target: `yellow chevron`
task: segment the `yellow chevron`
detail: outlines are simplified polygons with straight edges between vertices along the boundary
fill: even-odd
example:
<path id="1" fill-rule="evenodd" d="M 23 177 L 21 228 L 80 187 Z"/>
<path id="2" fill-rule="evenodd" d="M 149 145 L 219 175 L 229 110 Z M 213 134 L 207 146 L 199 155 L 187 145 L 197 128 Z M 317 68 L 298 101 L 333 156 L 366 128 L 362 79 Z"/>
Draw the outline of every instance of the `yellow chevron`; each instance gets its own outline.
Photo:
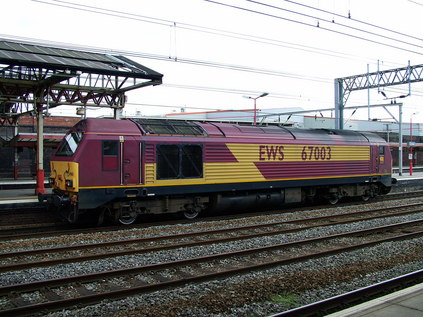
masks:
<path id="1" fill-rule="evenodd" d="M 322 145 L 295 145 L 273 144 L 243 144 L 234 143 L 226 145 L 240 163 L 251 163 L 265 161 L 276 161 L 293 162 L 325 160 L 328 161 L 361 161 L 370 160 L 370 146 L 344 146 Z"/>

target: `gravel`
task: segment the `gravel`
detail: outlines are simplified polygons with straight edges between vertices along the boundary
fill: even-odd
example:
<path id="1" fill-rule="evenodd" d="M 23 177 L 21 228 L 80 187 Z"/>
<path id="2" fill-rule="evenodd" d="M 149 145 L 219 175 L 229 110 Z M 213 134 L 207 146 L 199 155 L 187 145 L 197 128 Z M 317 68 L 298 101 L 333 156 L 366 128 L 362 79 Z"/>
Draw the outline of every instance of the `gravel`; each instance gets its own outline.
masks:
<path id="1" fill-rule="evenodd" d="M 317 301 L 398 276 L 421 269 L 423 263 L 422 259 L 407 263 L 393 263 L 392 267 L 379 271 L 371 271 L 367 274 L 363 271 L 356 277 L 344 282 L 340 282 L 336 279 L 332 281 L 329 277 L 325 276 L 326 283 L 331 283 L 327 286 L 316 288 L 320 280 L 317 276 L 308 286 L 306 281 L 303 285 L 303 290 L 297 291 L 298 285 L 290 289 L 289 285 L 285 285 L 287 294 L 294 294 L 297 299 L 292 303 L 276 303 L 265 298 L 263 301 L 250 303 L 248 299 L 252 298 L 251 293 L 251 283 L 260 285 L 259 281 L 268 285 L 269 279 L 283 280 L 286 275 L 288 280 L 292 280 L 292 275 L 304 274 L 317 275 L 322 272 L 330 274 L 331 270 L 368 262 L 378 256 L 389 261 L 393 256 L 416 251 L 416 245 L 422 252 L 423 238 L 408 241 L 384 243 L 375 247 L 334 256 L 309 261 L 229 278 L 223 280 L 185 286 L 174 290 L 169 290 L 131 297 L 117 301 L 105 301 L 99 304 L 70 311 L 57 312 L 47 316 L 140 316 L 155 316 L 159 315 L 176 316 L 264 316 Z M 223 304 L 218 301 L 224 301 L 225 305 L 233 303 L 229 308 L 223 308 Z M 245 294 L 236 290 L 240 288 L 246 290 Z M 174 315 L 171 310 L 179 307 L 184 308 L 176 310 Z M 206 297 L 210 304 L 204 306 Z M 236 297 L 231 301 L 231 293 Z M 237 305 L 240 301 L 242 305 Z"/>
<path id="2" fill-rule="evenodd" d="M 326 227 L 320 227 L 298 232 L 279 235 L 255 238 L 210 245 L 159 251 L 142 254 L 136 254 L 79 263 L 73 263 L 60 265 L 48 268 L 36 268 L 19 271 L 4 273 L 0 279 L 0 285 L 8 285 L 22 283 L 22 281 L 29 282 L 47 279 L 52 279 L 58 276 L 62 277 L 92 273 L 119 268 L 124 268 L 147 265 L 163 262 L 167 262 L 197 257 L 207 256 L 235 250 L 242 250 L 248 248 L 259 248 L 270 245 L 319 237 L 325 235 L 339 233 L 347 231 L 355 231 L 393 223 L 400 221 L 418 219 L 423 217 L 423 213 L 398 217 L 393 217 L 386 219 L 379 219 L 349 224 L 337 225 Z"/>
<path id="3" fill-rule="evenodd" d="M 56 312 L 47 316 L 161 316 L 264 316 L 323 299 L 417 270 L 423 267 L 423 237 L 409 240 L 383 243 L 377 246 L 351 252 L 250 273 L 221 280 L 189 285 L 183 287 L 131 297 L 115 301 L 104 301 L 99 304 L 78 309 Z M 108 259 L 69 264 L 45 268 L 37 268 L 1 274 L 0 285 L 7 285 L 103 271 L 126 267 L 131 267 L 178 260 L 274 244 L 316 237 L 333 233 L 360 230 L 397 222 L 401 220 L 422 219 L 423 213 L 414 215 L 373 220 L 344 225 L 336 225 L 287 234 L 264 237 L 213 245 L 155 252 L 139 255 L 130 255 Z M 127 239 L 131 237 L 170 234 L 180 232 L 195 231 L 201 228 L 225 228 L 236 222 L 238 226 L 242 220 L 234 221 L 199 222 L 189 225 L 177 225 L 119 231 L 112 233 L 105 233 L 73 236 L 62 239 L 57 237 L 33 240 L 32 247 L 30 240 L 15 241 L 9 245 L 8 251 L 36 247 L 44 247 L 56 239 L 60 245 L 87 243 L 106 240 Z M 286 214 L 256 217 L 255 222 L 278 221 L 292 217 L 316 216 L 310 212 L 301 212 L 294 215 Z M 360 205 L 360 209 L 371 209 L 378 208 L 386 203 L 378 203 L 378 205 Z M 338 207 L 336 213 L 351 212 L 352 207 Z M 148 275 L 142 274 L 137 278 L 148 281 Z M 126 281 L 117 279 L 113 283 L 125 285 Z M 97 289 L 94 283 L 86 286 L 90 289 Z M 7 247 L 3 246 L 6 253 Z"/>
<path id="4" fill-rule="evenodd" d="M 184 224 L 176 224 L 142 228 L 125 229 L 109 232 L 110 231 L 91 233 L 57 236 L 35 239 L 28 239 L 7 241 L 7 243 L 0 243 L 0 253 L 15 251 L 31 250 L 54 246 L 58 247 L 94 243 L 101 241 L 114 241 L 134 238 L 151 237 L 181 233 L 194 232 L 204 230 L 223 229 L 243 225 L 244 223 L 257 224 L 270 223 L 298 219 L 305 219 L 334 214 L 342 214 L 356 211 L 358 210 L 363 211 L 395 206 L 408 205 L 421 202 L 421 198 L 411 198 L 404 202 L 404 200 L 385 201 L 364 205 L 357 205 L 327 208 L 314 210 L 307 210 L 301 211 L 273 213 L 269 215 L 261 215 L 252 218 L 248 217 L 237 219 L 213 221 L 198 221 L 194 223 Z"/>

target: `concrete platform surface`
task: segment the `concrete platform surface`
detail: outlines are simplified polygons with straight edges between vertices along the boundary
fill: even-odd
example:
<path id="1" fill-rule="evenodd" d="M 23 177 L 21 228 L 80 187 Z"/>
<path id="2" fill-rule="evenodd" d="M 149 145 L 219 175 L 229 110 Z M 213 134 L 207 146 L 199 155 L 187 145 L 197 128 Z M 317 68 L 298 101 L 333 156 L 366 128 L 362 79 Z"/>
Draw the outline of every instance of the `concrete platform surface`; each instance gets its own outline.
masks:
<path id="1" fill-rule="evenodd" d="M 422 283 L 388 295 L 381 297 L 359 305 L 326 316 L 328 317 L 396 317 L 423 317 L 423 283 Z"/>

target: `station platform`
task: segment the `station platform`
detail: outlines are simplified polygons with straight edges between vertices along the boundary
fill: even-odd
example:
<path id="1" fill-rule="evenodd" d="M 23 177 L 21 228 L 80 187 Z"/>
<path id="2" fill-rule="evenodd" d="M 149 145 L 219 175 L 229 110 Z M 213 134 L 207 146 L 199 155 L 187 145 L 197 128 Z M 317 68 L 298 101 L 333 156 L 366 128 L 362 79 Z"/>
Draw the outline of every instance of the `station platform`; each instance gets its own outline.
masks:
<path id="1" fill-rule="evenodd" d="M 422 283 L 387 295 L 367 302 L 326 316 L 327 317 L 397 317 L 401 316 L 414 317 L 423 317 L 423 283 Z"/>
<path id="2" fill-rule="evenodd" d="M 404 182 L 411 183 L 415 181 L 418 183 L 419 181 L 423 179 L 423 171 L 422 171 L 418 170 L 420 171 L 414 172 L 410 176 L 409 172 L 403 172 L 401 176 L 397 173 L 392 174 L 392 177 L 396 178 L 399 182 Z"/>
<path id="3" fill-rule="evenodd" d="M 0 180 L 0 209 L 7 209 L 21 207 L 39 207 L 43 205 L 38 200 L 38 196 L 35 194 L 36 182 L 34 179 L 27 179 L 13 180 Z M 47 188 L 48 180 L 45 180 L 46 193 L 51 193 L 51 188 Z"/>
<path id="4" fill-rule="evenodd" d="M 7 207 L 9 208 L 10 204 L 17 204 L 15 206 L 31 204 L 38 204 L 38 198 L 35 194 L 35 180 L 31 179 L 13 180 L 9 179 L 7 180 L 0 180 L 0 209 Z M 401 176 L 394 173 L 392 176 L 398 180 L 397 185 L 393 186 L 392 192 L 397 192 L 402 190 L 398 187 L 404 187 L 416 185 L 420 187 L 423 186 L 423 171 L 418 171 L 411 175 L 403 172 Z M 48 180 L 46 180 L 45 183 L 47 193 L 51 193 L 51 188 L 47 188 Z"/>

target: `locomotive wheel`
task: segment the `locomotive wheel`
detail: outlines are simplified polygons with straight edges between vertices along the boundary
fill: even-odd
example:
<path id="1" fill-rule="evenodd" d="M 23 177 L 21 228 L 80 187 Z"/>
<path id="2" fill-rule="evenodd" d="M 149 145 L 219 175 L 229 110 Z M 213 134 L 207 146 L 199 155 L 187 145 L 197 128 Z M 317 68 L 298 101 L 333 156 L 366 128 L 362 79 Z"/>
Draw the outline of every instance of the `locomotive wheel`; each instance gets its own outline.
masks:
<path id="1" fill-rule="evenodd" d="M 366 195 L 362 195 L 361 198 L 363 201 L 369 201 L 371 197 L 369 196 L 371 195 L 364 194 Z"/>
<path id="2" fill-rule="evenodd" d="M 123 213 L 118 220 L 119 223 L 125 225 L 129 225 L 134 223 L 137 218 L 137 216 L 135 212 L 126 212 L 128 213 Z"/>
<path id="3" fill-rule="evenodd" d="M 339 201 L 339 197 L 335 195 L 332 196 L 331 195 L 328 199 L 328 202 L 332 205 L 334 205 L 338 203 Z"/>
<path id="4" fill-rule="evenodd" d="M 189 220 L 197 218 L 200 213 L 200 211 L 195 208 L 193 209 L 187 210 L 183 212 L 183 214 L 186 219 L 191 219 Z"/>

